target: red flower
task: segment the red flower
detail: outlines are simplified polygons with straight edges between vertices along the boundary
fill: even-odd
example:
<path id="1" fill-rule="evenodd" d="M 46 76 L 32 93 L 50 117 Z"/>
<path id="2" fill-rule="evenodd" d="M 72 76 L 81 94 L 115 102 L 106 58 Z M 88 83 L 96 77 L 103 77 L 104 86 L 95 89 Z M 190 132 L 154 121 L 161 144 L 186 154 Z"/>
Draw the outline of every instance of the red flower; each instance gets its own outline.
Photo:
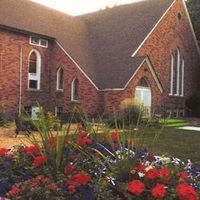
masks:
<path id="1" fill-rule="evenodd" d="M 47 178 L 43 178 L 41 181 L 45 183 L 49 181 L 49 178 L 45 177 Z"/>
<path id="2" fill-rule="evenodd" d="M 40 181 L 44 178 L 41 176 L 37 176 L 36 175 L 35 180 Z"/>
<path id="3" fill-rule="evenodd" d="M 88 136 L 88 132 L 84 131 L 82 131 L 79 133 L 79 137 L 83 137 L 81 138 L 86 137 Z"/>
<path id="4" fill-rule="evenodd" d="M 38 147 L 34 146 L 27 146 L 23 148 L 22 152 L 23 152 L 28 155 L 31 156 L 35 156 L 40 154 L 40 149 Z"/>
<path id="5" fill-rule="evenodd" d="M 48 188 L 52 190 L 57 190 L 58 189 L 56 184 L 54 183 L 50 183 L 52 184 L 47 185 Z"/>
<path id="6" fill-rule="evenodd" d="M 68 165 L 64 168 L 64 172 L 67 173 L 65 174 L 70 173 L 76 169 L 76 166 L 74 165 Z"/>
<path id="7" fill-rule="evenodd" d="M 70 156 L 70 161 L 74 161 L 77 160 L 77 156 L 75 154 Z"/>
<path id="8" fill-rule="evenodd" d="M 94 154 L 95 157 L 100 157 L 100 153 L 96 152 Z"/>
<path id="9" fill-rule="evenodd" d="M 111 133 L 111 138 L 114 143 L 116 143 L 118 141 L 119 137 L 119 136 L 118 132 L 115 131 Z"/>
<path id="10" fill-rule="evenodd" d="M 35 158 L 33 162 L 34 166 L 35 166 L 37 167 L 42 165 L 47 161 L 47 157 L 45 156 L 39 156 L 35 157 Z"/>
<path id="11" fill-rule="evenodd" d="M 71 177 L 71 180 L 82 185 L 86 185 L 91 179 L 90 175 L 83 173 L 78 173 L 74 175 Z"/>
<path id="12" fill-rule="evenodd" d="M 80 138 L 80 136 L 77 140 L 77 144 L 80 146 L 85 146 L 87 144 L 91 144 L 92 143 L 92 139 L 88 138 Z"/>
<path id="13" fill-rule="evenodd" d="M 75 184 L 71 184 L 68 186 L 68 190 L 73 191 L 75 190 L 76 185 Z"/>
<path id="14" fill-rule="evenodd" d="M 9 196 L 15 196 L 20 195 L 18 194 L 22 191 L 17 187 L 13 187 L 8 193 Z"/>
<path id="15" fill-rule="evenodd" d="M 33 182 L 31 185 L 33 188 L 38 187 L 38 183 L 37 182 Z"/>
<path id="16" fill-rule="evenodd" d="M 134 180 L 128 183 L 128 187 L 127 190 L 134 195 L 138 196 L 144 191 L 145 187 L 145 185 L 139 180 Z"/>
<path id="17" fill-rule="evenodd" d="M 157 170 L 155 169 L 151 169 L 147 171 L 145 175 L 146 178 L 151 180 L 155 179 L 159 177 L 159 174 Z"/>
<path id="18" fill-rule="evenodd" d="M 83 140 L 85 144 L 90 144 L 94 141 L 92 139 L 88 138 L 84 138 Z"/>
<path id="19" fill-rule="evenodd" d="M 182 172 L 180 175 L 180 178 L 184 180 L 188 180 L 188 174 L 186 172 Z"/>
<path id="20" fill-rule="evenodd" d="M 159 172 L 159 177 L 162 178 L 168 178 L 170 174 L 170 170 L 166 168 L 161 168 L 160 170 L 159 168 L 158 174 Z"/>
<path id="21" fill-rule="evenodd" d="M 166 188 L 164 184 L 161 184 L 157 183 L 155 187 L 151 190 L 151 193 L 154 198 L 163 198 L 165 196 L 166 192 Z"/>
<path id="22" fill-rule="evenodd" d="M 180 200 L 198 200 L 198 198 L 197 194 L 192 186 L 189 185 L 185 183 L 180 183 L 177 187 L 177 193 Z"/>
<path id="23" fill-rule="evenodd" d="M 141 163 L 137 163 L 136 166 L 136 170 L 141 172 L 145 172 L 145 170 L 147 167 L 147 165 Z"/>
<path id="24" fill-rule="evenodd" d="M 8 151 L 8 149 L 4 148 L 0 148 L 0 157 L 1 157 L 5 156 Z"/>

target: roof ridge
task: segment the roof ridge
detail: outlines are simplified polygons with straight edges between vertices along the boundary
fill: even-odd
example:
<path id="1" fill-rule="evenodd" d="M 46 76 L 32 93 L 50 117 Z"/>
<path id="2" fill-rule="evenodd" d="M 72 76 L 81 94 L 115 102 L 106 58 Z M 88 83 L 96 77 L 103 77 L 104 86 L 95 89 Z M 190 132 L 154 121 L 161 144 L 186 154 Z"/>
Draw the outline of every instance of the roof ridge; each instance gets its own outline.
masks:
<path id="1" fill-rule="evenodd" d="M 29 3 L 31 3 L 37 6 L 41 6 L 39 7 L 50 10 L 61 14 L 65 16 L 73 18 L 74 16 L 68 14 L 63 11 L 50 7 L 45 5 L 38 2 L 32 1 L 34 0 L 20 0 L 23 1 L 27 3 L 27 1 L 29 1 Z M 18 1 L 20 1 L 18 0 L 16 0 Z"/>

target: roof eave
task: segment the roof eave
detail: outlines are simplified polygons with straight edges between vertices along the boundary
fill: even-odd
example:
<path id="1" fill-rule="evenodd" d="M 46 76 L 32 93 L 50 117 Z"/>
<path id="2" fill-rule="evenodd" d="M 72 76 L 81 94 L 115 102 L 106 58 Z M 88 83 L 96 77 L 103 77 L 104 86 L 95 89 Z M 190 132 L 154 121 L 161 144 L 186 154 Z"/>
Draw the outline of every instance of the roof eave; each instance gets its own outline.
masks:
<path id="1" fill-rule="evenodd" d="M 54 40 L 57 39 L 50 36 L 39 33 L 34 32 L 22 29 L 20 29 L 13 27 L 2 24 L 0 24 L 0 29 L 2 29 L 15 32 L 27 35 L 32 35 L 32 36 L 36 35 L 42 37 L 46 39 Z"/>

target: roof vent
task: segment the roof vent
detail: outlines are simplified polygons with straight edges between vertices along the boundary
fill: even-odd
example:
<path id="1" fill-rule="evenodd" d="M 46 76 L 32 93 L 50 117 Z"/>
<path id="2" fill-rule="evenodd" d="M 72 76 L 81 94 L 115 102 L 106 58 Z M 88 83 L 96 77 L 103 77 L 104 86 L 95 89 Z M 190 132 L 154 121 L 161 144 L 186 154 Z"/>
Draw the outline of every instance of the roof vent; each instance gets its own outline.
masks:
<path id="1" fill-rule="evenodd" d="M 179 13 L 177 14 L 178 20 L 181 20 L 182 15 L 180 14 L 182 13 Z"/>

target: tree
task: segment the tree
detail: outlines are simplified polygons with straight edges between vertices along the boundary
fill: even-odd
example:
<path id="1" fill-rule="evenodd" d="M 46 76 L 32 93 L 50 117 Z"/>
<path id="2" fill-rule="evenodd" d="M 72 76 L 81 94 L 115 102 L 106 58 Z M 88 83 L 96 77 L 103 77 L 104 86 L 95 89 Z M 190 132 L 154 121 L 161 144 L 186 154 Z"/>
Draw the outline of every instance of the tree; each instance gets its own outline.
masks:
<path id="1" fill-rule="evenodd" d="M 194 27 L 195 32 L 198 40 L 200 40 L 200 0 L 186 0 L 186 2 L 189 12 L 192 22 L 192 23 Z"/>

